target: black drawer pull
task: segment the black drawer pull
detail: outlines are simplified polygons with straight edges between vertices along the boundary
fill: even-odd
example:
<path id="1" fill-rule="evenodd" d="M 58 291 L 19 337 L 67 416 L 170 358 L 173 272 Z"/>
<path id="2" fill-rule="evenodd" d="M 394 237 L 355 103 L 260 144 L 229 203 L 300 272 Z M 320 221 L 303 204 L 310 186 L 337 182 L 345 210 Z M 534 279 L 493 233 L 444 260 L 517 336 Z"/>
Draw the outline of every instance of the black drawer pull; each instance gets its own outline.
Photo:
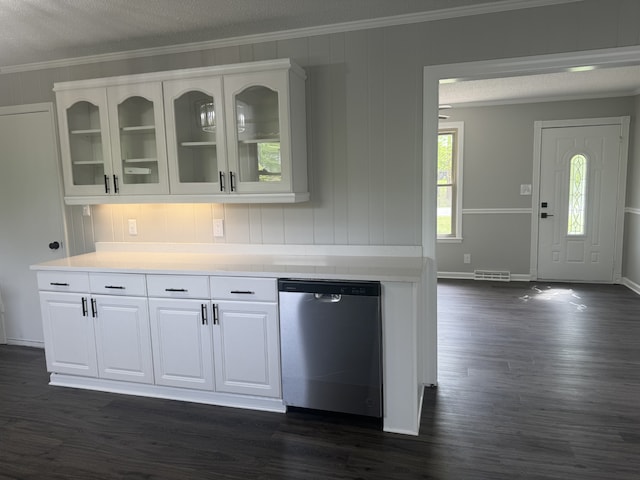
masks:
<path id="1" fill-rule="evenodd" d="M 55 286 L 64 286 L 68 287 L 69 285 L 69 283 L 52 282 L 50 282 L 50 285 Z"/>
<path id="2" fill-rule="evenodd" d="M 182 288 L 179 289 L 175 288 L 166 288 L 165 291 L 170 292 L 186 292 L 189 290 Z"/>
<path id="3" fill-rule="evenodd" d="M 110 289 L 116 289 L 123 290 L 127 287 L 121 286 L 105 285 L 105 287 L 103 288 Z"/>
<path id="4" fill-rule="evenodd" d="M 233 290 L 229 292 L 232 294 L 241 294 L 252 295 L 256 293 L 254 291 L 250 291 L 246 290 L 247 291 L 237 290 Z"/>

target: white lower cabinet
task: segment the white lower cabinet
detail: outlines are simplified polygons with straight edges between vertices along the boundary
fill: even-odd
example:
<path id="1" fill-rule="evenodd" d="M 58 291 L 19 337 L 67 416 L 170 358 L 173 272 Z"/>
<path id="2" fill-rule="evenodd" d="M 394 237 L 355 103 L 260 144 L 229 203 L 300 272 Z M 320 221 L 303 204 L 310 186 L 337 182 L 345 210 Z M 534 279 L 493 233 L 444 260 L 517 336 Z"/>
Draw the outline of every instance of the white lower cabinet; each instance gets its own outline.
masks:
<path id="1" fill-rule="evenodd" d="M 207 403 L 277 411 L 284 411 L 281 396 L 279 327 L 276 278 L 212 277 L 204 275 L 162 275 L 135 273 L 126 274 L 91 272 L 43 271 L 38 274 L 47 366 L 52 375 L 52 384 L 152 396 Z"/>
<path id="2" fill-rule="evenodd" d="M 214 304 L 217 309 L 217 318 L 213 327 L 215 378 L 216 391 L 272 397 L 281 397 L 280 377 L 278 312 L 277 303 L 220 301 Z"/>
<path id="3" fill-rule="evenodd" d="M 154 380 L 147 299 L 138 297 L 123 297 L 103 295 L 98 295 L 91 298 L 92 310 L 95 314 L 95 330 L 96 348 L 100 378 L 138 382 L 151 384 Z"/>
<path id="4" fill-rule="evenodd" d="M 41 290 L 49 289 L 55 291 L 40 291 L 40 299 L 48 370 L 53 373 L 67 374 L 143 383 L 153 383 L 153 373 L 148 309 L 143 275 L 82 274 L 63 272 L 40 272 L 38 282 Z M 90 294 L 89 290 L 99 292 L 111 292 L 112 294 Z M 67 292 L 75 289 L 81 292 Z"/>
<path id="5" fill-rule="evenodd" d="M 161 385 L 203 390 L 213 390 L 213 366 L 211 330 L 208 320 L 209 301 L 194 299 L 149 298 L 155 379 L 157 385 Z"/>
<path id="6" fill-rule="evenodd" d="M 88 314 L 87 294 L 79 293 L 68 293 L 48 291 L 40 291 L 40 301 L 43 324 L 43 328 L 47 369 L 50 372 L 93 377 L 97 377 L 98 371 L 96 352 L 94 322 Z"/>

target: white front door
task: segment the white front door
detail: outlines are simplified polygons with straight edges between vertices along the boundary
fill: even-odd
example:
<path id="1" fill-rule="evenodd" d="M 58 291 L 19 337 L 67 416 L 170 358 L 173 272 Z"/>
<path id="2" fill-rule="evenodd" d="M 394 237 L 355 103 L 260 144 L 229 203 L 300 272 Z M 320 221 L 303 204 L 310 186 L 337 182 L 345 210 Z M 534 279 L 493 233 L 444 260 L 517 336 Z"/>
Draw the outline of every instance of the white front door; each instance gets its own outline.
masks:
<path id="1" fill-rule="evenodd" d="M 622 123 L 616 124 L 590 125 L 542 128 L 540 139 L 540 176 L 538 208 L 533 210 L 538 214 L 538 237 L 537 278 L 547 280 L 613 283 L 616 267 L 616 256 L 622 227 L 619 221 L 623 201 L 618 189 L 624 190 L 622 166 L 627 164 L 621 160 L 623 140 Z"/>
<path id="2" fill-rule="evenodd" d="M 42 346 L 43 332 L 38 300 L 38 291 L 35 273 L 28 269 L 31 264 L 60 258 L 65 255 L 63 216 L 58 167 L 57 145 L 53 120 L 53 108 L 51 104 L 40 104 L 0 108 L 0 285 L 5 308 L 6 335 L 9 343 Z M 49 243 L 58 242 L 59 246 L 56 250 L 50 250 Z"/>

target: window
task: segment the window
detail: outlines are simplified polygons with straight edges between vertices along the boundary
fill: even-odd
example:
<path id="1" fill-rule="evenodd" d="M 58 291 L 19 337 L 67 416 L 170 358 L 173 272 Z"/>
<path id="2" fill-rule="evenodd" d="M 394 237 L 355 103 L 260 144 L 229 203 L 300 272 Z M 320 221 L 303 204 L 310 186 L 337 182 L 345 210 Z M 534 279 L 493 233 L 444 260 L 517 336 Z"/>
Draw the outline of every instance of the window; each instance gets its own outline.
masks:
<path id="1" fill-rule="evenodd" d="M 587 178 L 587 158 L 583 155 L 579 154 L 572 157 L 569 164 L 569 191 L 568 214 L 568 224 L 567 231 L 568 235 L 585 235 L 585 229 L 586 190 Z"/>
<path id="2" fill-rule="evenodd" d="M 437 184 L 437 234 L 439 240 L 452 239 L 461 239 L 461 219 L 462 191 L 462 148 L 463 122 L 441 122 L 438 134 L 438 161 Z"/>

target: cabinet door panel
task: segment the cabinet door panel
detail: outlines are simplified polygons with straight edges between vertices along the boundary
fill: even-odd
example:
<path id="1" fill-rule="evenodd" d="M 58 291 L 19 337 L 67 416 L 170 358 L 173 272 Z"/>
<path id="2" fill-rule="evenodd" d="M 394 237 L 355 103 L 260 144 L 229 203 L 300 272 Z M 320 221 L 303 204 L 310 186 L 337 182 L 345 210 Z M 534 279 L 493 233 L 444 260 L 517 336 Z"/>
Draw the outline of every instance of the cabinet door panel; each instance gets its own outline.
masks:
<path id="1" fill-rule="evenodd" d="M 149 299 L 155 380 L 156 384 L 163 385 L 208 390 L 213 390 L 213 364 L 211 337 L 211 330 L 208 320 L 210 307 L 207 301 L 195 300 Z"/>
<path id="2" fill-rule="evenodd" d="M 71 293 L 41 292 L 40 296 L 47 368 L 50 372 L 94 377 L 98 375 L 94 335 L 94 324 L 86 306 L 87 296 L 81 294 Z"/>
<path id="3" fill-rule="evenodd" d="M 111 148 L 109 140 L 107 103 L 105 90 L 101 88 L 88 88 L 78 90 L 57 92 L 56 97 L 60 129 L 60 133 L 63 173 L 66 195 L 107 195 L 106 181 L 110 181 L 112 173 Z"/>
<path id="4" fill-rule="evenodd" d="M 162 86 L 160 82 L 149 83 L 108 87 L 107 92 L 109 110 L 111 145 L 115 180 L 114 191 L 119 194 L 169 194 L 162 92 Z"/>
<path id="5" fill-rule="evenodd" d="M 224 76 L 225 104 L 228 138 L 229 166 L 231 185 L 237 193 L 254 193 L 287 192 L 292 191 L 289 116 L 290 109 L 288 90 L 287 71 L 228 75 Z"/>
<path id="6" fill-rule="evenodd" d="M 96 344 L 100 377 L 108 379 L 130 381 L 142 383 L 153 383 L 153 371 L 148 309 L 146 298 L 132 297 L 96 296 L 92 297 L 97 307 L 95 320 L 96 326 Z"/>
<path id="7" fill-rule="evenodd" d="M 218 302 L 218 321 L 214 328 L 214 346 L 216 391 L 275 397 L 280 397 L 280 383 L 279 336 L 278 324 L 277 305 L 273 303 L 230 302 Z"/>
<path id="8" fill-rule="evenodd" d="M 226 184 L 220 180 L 227 173 L 226 159 L 224 114 L 221 76 L 211 77 L 173 80 L 163 82 L 167 132 L 167 146 L 169 162 L 170 187 L 171 193 L 211 194 L 224 193 Z"/>

